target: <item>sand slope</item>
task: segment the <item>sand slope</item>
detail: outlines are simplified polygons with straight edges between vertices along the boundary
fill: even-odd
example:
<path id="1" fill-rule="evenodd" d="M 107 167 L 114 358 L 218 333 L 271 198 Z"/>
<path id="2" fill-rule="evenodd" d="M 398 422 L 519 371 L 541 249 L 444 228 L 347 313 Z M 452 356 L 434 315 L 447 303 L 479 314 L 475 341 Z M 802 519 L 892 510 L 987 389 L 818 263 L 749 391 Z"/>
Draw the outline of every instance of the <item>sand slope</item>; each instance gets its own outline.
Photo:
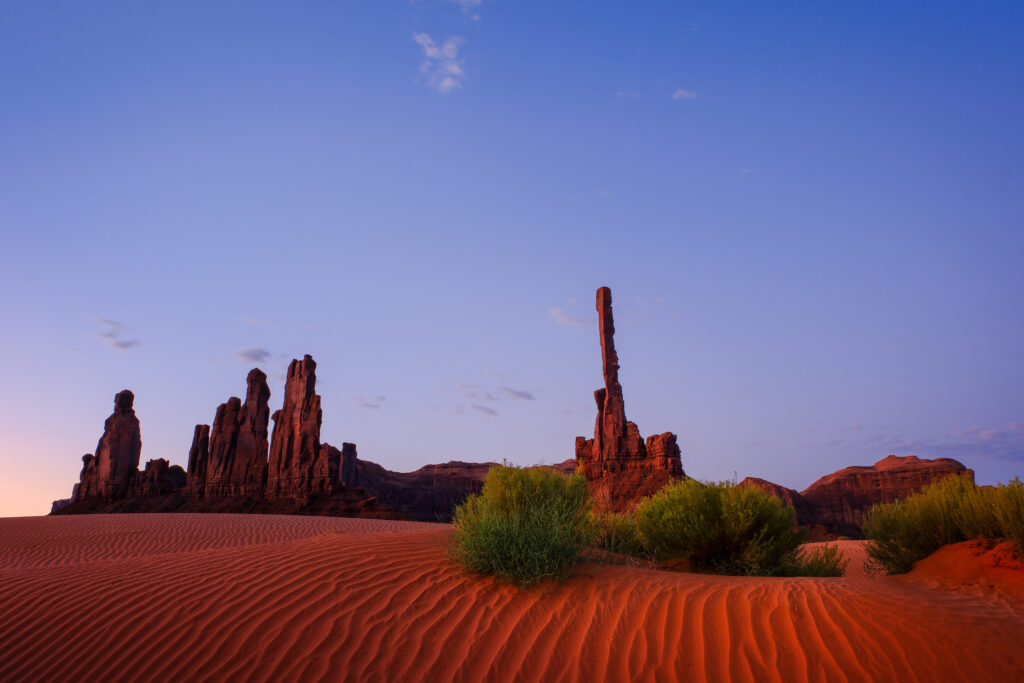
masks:
<path id="1" fill-rule="evenodd" d="M 569 583 L 527 592 L 464 574 L 445 558 L 446 527 L 431 524 L 303 517 L 168 514 L 2 519 L 0 527 L 0 681 L 110 680 L 258 680 L 291 681 L 344 680 L 405 681 L 428 680 L 922 680 L 1020 680 L 1024 672 L 1024 603 L 893 578 L 756 579 L 677 574 L 609 565 L 586 565 Z"/>

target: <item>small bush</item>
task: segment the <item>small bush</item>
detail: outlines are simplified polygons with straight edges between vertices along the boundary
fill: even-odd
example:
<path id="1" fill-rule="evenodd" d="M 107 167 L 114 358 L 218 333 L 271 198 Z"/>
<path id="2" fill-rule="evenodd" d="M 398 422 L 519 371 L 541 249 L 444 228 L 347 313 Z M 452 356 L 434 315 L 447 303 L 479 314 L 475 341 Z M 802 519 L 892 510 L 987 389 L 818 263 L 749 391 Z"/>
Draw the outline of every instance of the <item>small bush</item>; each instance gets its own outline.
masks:
<path id="1" fill-rule="evenodd" d="M 995 516 L 1001 527 L 1000 535 L 1014 541 L 1018 555 L 1024 555 L 1024 485 L 1019 478 L 1015 478 L 1006 485 L 1001 484 L 996 487 L 993 504 L 995 511 Z"/>
<path id="2" fill-rule="evenodd" d="M 641 502 L 637 509 L 637 525 L 647 549 L 662 559 L 688 558 L 699 568 L 726 574 L 771 575 L 788 575 L 799 570 L 798 551 L 806 532 L 796 527 L 794 512 L 777 498 L 754 488 L 738 487 L 729 482 L 703 483 L 690 479 L 675 483 Z"/>
<path id="3" fill-rule="evenodd" d="M 633 557 L 641 556 L 644 552 L 644 544 L 639 534 L 636 521 L 629 515 L 613 512 L 592 512 L 590 520 L 594 545 L 600 549 Z"/>
<path id="4" fill-rule="evenodd" d="M 838 546 L 830 545 L 824 545 L 809 549 L 805 547 L 799 551 L 791 565 L 785 568 L 784 574 L 788 576 L 821 577 L 843 577 L 849 562 L 840 551 Z"/>
<path id="5" fill-rule="evenodd" d="M 455 534 L 450 550 L 451 556 L 471 572 L 490 574 L 526 587 L 547 578 L 560 579 L 565 576 L 589 538 L 587 482 L 580 474 L 565 476 L 546 468 L 518 468 L 505 465 L 493 467 L 488 474 L 480 494 L 471 496 L 454 511 Z"/>
<path id="6" fill-rule="evenodd" d="M 977 538 L 1009 538 L 1015 542 L 1018 552 L 1024 552 L 1024 485 L 1017 479 L 1004 486 L 978 488 L 970 475 L 962 474 L 947 477 L 924 488 L 918 493 L 896 502 L 874 506 L 864 524 L 864 533 L 868 541 L 866 548 L 871 565 L 890 574 L 906 573 L 917 562 L 945 545 Z"/>

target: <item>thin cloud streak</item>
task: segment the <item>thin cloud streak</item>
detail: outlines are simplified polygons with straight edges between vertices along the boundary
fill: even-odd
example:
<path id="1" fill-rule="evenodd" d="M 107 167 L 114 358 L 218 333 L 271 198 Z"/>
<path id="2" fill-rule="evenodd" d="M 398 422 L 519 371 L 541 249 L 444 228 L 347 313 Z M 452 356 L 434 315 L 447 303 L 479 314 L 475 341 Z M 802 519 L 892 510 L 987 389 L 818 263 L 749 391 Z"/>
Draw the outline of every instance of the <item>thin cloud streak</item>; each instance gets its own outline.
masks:
<path id="1" fill-rule="evenodd" d="M 522 400 L 531 401 L 535 399 L 534 395 L 528 391 L 515 389 L 507 386 L 499 387 L 499 391 L 503 393 L 508 397 L 514 400 Z"/>
<path id="2" fill-rule="evenodd" d="M 578 317 L 572 316 L 568 314 L 558 307 L 552 307 L 548 309 L 549 315 L 560 325 L 571 327 L 577 327 L 587 325 L 594 322 L 593 318 Z"/>
<path id="3" fill-rule="evenodd" d="M 472 403 L 470 407 L 474 410 L 485 415 L 492 416 L 497 416 L 499 413 L 495 410 L 490 408 L 476 403 Z"/>
<path id="4" fill-rule="evenodd" d="M 141 345 L 141 341 L 137 339 L 127 339 L 122 337 L 128 328 L 119 322 L 109 319 L 103 318 L 99 318 L 95 320 L 104 329 L 98 332 L 92 334 L 112 348 L 120 351 L 124 351 Z"/>
<path id="5" fill-rule="evenodd" d="M 268 350 L 256 347 L 248 347 L 234 352 L 232 355 L 241 362 L 250 363 L 264 363 L 271 359 L 272 355 Z"/>

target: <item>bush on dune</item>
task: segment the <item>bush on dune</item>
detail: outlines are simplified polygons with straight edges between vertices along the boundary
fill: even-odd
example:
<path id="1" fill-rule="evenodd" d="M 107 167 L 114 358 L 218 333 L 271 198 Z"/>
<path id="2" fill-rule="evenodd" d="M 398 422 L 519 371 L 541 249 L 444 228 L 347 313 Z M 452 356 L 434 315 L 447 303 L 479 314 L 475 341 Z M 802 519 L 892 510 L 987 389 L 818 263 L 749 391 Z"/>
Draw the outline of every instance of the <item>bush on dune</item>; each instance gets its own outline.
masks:
<path id="1" fill-rule="evenodd" d="M 488 474 L 480 494 L 471 496 L 454 511 L 455 532 L 450 551 L 453 558 L 471 572 L 493 575 L 526 587 L 545 579 L 563 579 L 577 560 L 590 535 L 587 481 L 580 475 L 565 476 L 546 468 L 519 468 L 505 465 L 493 467 Z"/>
<path id="2" fill-rule="evenodd" d="M 1003 486 L 978 488 L 969 474 L 951 476 L 927 486 L 918 493 L 893 503 L 876 505 L 871 510 L 863 526 L 870 566 L 890 574 L 906 573 L 917 562 L 945 545 L 978 538 L 1008 538 L 1014 542 L 1019 553 L 1024 553 L 1024 485 L 1018 478 Z"/>
<path id="3" fill-rule="evenodd" d="M 729 482 L 702 483 L 688 478 L 671 485 L 641 502 L 637 509 L 637 523 L 640 534 L 647 548 L 661 559 L 689 558 L 699 568 L 725 574 L 776 576 L 840 576 L 846 568 L 837 548 L 800 553 L 807 532 L 796 527 L 794 511 L 777 498 L 754 488 L 739 487 Z"/>

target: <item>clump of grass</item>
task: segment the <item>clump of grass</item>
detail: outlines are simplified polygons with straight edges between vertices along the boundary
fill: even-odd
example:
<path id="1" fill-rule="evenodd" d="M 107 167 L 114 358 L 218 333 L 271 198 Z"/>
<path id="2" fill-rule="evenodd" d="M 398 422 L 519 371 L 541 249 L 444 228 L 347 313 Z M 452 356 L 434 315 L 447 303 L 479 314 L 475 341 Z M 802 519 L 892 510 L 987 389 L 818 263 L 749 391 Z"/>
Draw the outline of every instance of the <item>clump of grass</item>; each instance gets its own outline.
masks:
<path id="1" fill-rule="evenodd" d="M 724 574 L 775 576 L 801 575 L 805 572 L 834 572 L 826 575 L 841 575 L 843 568 L 837 551 L 818 551 L 800 556 L 800 547 L 806 537 L 806 531 L 796 526 L 794 512 L 777 498 L 757 489 L 737 486 L 730 482 L 704 483 L 688 479 L 675 483 L 641 502 L 637 509 L 638 530 L 647 548 L 661 559 L 689 559 L 698 568 Z"/>
<path id="2" fill-rule="evenodd" d="M 1024 485 L 1019 478 L 1015 478 L 1007 484 L 997 485 L 994 504 L 995 514 L 1001 528 L 1001 535 L 1013 541 L 1019 555 L 1024 555 Z"/>
<path id="3" fill-rule="evenodd" d="M 480 494 L 471 496 L 454 511 L 455 534 L 450 549 L 450 555 L 470 572 L 492 575 L 525 587 L 544 580 L 564 578 L 590 539 L 589 509 L 586 480 L 580 475 L 565 476 L 546 468 L 519 468 L 506 465 L 493 467 L 488 474 Z"/>
<path id="4" fill-rule="evenodd" d="M 821 577 L 844 577 L 849 561 L 841 552 L 838 546 L 832 545 L 823 545 L 809 549 L 805 547 L 800 549 L 793 563 L 784 569 L 784 574 L 788 576 Z"/>
<path id="5" fill-rule="evenodd" d="M 864 535 L 868 540 L 866 547 L 871 568 L 891 574 L 906 573 L 917 562 L 945 545 L 978 538 L 1008 538 L 1014 541 L 1018 553 L 1024 553 L 1024 486 L 1018 478 L 1005 485 L 978 488 L 969 474 L 951 475 L 927 486 L 918 493 L 893 503 L 875 505 L 863 524 Z"/>
<path id="6" fill-rule="evenodd" d="M 643 541 L 640 536 L 636 521 L 631 515 L 614 512 L 599 512 L 593 511 L 590 516 L 593 544 L 599 549 L 632 557 L 639 557 L 645 554 Z"/>

